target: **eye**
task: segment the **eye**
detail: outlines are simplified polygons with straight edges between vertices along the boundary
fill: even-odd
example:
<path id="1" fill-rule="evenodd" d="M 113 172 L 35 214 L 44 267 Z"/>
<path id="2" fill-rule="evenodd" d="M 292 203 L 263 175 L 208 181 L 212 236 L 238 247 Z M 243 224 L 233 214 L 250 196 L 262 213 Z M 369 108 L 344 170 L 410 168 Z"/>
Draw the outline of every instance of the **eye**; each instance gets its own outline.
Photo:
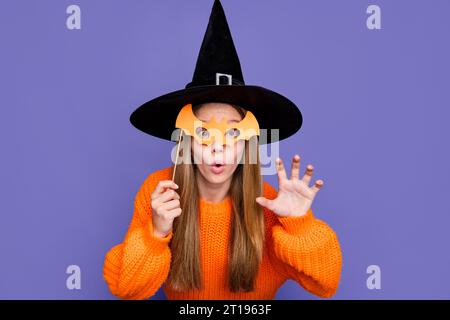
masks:
<path id="1" fill-rule="evenodd" d="M 198 136 L 203 139 L 205 139 L 209 138 L 209 133 L 207 129 L 202 127 L 198 127 L 196 130 L 196 132 L 197 136 Z"/>
<path id="2" fill-rule="evenodd" d="M 230 129 L 226 132 L 226 135 L 231 138 L 238 137 L 240 134 L 240 130 L 236 128 L 232 128 Z"/>

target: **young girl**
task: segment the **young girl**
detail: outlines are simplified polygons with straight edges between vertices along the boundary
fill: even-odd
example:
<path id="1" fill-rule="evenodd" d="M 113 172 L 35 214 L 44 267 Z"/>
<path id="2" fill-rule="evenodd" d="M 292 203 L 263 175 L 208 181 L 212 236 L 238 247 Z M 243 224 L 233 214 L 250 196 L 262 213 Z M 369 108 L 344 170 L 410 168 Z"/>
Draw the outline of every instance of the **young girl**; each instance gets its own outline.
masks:
<path id="1" fill-rule="evenodd" d="M 278 191 L 262 180 L 260 172 L 259 151 L 257 147 L 257 163 L 248 161 L 257 135 L 248 140 L 238 140 L 232 144 L 213 143 L 209 145 L 201 145 L 193 137 L 189 140 L 191 148 L 183 149 L 183 158 L 193 162 L 178 164 L 172 181 L 173 166 L 151 173 L 145 180 L 136 196 L 134 212 L 127 234 L 123 242 L 113 247 L 106 255 L 103 272 L 111 293 L 123 299 L 143 299 L 151 297 L 161 286 L 169 299 L 272 299 L 281 285 L 288 279 L 293 279 L 310 292 L 320 297 L 331 297 L 336 292 L 340 278 L 342 259 L 339 243 L 336 234 L 326 223 L 314 217 L 311 208 L 314 199 L 323 184 L 323 180 L 318 180 L 310 187 L 313 169 L 310 164 L 300 177 L 300 159 L 298 155 L 293 156 L 290 179 L 280 158 L 277 162 Z M 239 122 L 244 118 L 246 110 L 234 104 L 220 103 L 203 103 L 193 107 L 194 116 L 207 123 L 214 117 L 220 123 L 224 118 L 227 123 Z"/>

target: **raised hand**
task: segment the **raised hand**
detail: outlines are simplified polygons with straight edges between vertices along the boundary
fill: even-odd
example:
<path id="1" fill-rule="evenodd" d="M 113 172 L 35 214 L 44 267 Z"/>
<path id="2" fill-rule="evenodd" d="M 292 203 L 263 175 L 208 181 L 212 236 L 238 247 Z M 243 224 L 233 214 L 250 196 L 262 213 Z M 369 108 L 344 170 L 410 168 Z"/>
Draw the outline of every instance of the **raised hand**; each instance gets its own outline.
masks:
<path id="1" fill-rule="evenodd" d="M 277 158 L 276 162 L 279 187 L 278 194 L 276 198 L 272 200 L 262 197 L 257 197 L 256 202 L 280 216 L 302 216 L 310 209 L 313 201 L 317 193 L 324 184 L 323 180 L 316 180 L 315 184 L 310 188 L 309 185 L 312 175 L 314 169 L 312 165 L 308 165 L 304 175 L 301 180 L 299 179 L 300 163 L 300 155 L 295 155 L 292 162 L 291 177 L 290 179 L 287 177 L 283 162 L 280 158 Z"/>

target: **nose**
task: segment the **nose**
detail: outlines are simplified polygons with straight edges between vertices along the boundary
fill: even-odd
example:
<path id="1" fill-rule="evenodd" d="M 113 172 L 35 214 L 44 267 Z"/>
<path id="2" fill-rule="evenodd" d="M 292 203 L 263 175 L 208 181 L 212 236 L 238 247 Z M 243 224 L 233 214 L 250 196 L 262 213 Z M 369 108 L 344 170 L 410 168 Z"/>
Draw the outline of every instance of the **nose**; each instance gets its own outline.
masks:
<path id="1" fill-rule="evenodd" d="M 223 152 L 223 145 L 220 143 L 216 141 L 213 141 L 212 144 L 211 150 L 213 153 L 222 152 Z"/>

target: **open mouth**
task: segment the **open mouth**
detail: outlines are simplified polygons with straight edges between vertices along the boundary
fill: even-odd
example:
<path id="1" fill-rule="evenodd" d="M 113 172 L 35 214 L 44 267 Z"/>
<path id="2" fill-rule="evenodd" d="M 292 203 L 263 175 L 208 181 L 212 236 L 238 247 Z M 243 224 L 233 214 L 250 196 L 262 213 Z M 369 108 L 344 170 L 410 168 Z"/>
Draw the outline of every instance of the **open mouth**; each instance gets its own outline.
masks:
<path id="1" fill-rule="evenodd" d="M 224 165 L 224 162 L 221 160 L 214 160 L 211 164 L 211 166 L 214 166 L 219 167 Z"/>

